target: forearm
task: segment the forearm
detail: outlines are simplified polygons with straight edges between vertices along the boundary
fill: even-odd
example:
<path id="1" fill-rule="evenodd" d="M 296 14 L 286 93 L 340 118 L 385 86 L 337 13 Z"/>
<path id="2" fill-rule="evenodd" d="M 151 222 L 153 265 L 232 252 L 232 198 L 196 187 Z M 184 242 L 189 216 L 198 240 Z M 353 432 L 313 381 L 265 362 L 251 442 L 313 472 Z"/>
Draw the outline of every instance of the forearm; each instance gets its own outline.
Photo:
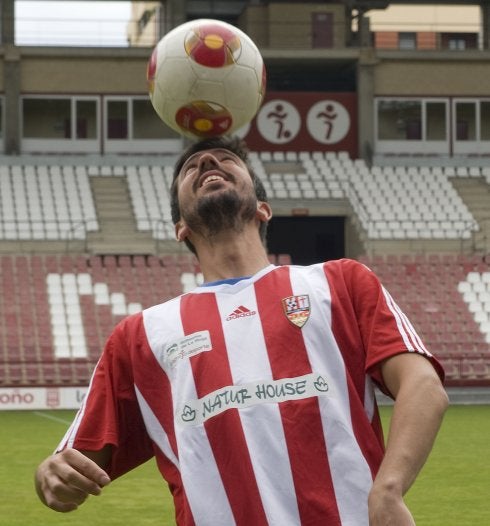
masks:
<path id="1" fill-rule="evenodd" d="M 374 486 L 399 495 L 404 495 L 413 483 L 425 462 L 432 448 L 444 414 L 448 404 L 447 396 L 439 379 L 433 374 L 409 377 L 401 384 L 397 394 L 387 440 L 385 456 L 375 479 Z"/>
<path id="2" fill-rule="evenodd" d="M 385 384 L 394 397 L 395 402 L 387 440 L 385 455 L 373 483 L 368 502 L 370 526 L 414 526 L 415 522 L 403 499 L 404 495 L 413 483 L 425 462 L 431 450 L 448 404 L 447 395 L 437 374 L 429 361 L 424 357 L 415 353 L 403 353 L 387 360 L 380 366 Z"/>

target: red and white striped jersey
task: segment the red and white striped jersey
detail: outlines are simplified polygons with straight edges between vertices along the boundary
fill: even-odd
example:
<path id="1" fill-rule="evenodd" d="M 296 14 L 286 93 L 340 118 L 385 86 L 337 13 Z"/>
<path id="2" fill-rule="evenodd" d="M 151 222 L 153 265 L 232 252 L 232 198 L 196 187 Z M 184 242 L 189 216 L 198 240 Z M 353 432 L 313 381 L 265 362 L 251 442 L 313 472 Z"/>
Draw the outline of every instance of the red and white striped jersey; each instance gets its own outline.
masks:
<path id="1" fill-rule="evenodd" d="M 83 450 L 97 450 L 110 443 L 114 446 L 109 475 L 116 478 L 154 455 L 174 497 L 177 525 L 248 526 L 274 525 L 368 525 L 367 497 L 384 452 L 382 431 L 375 402 L 373 383 L 384 385 L 377 365 L 389 356 L 405 352 L 418 352 L 431 360 L 442 377 L 442 368 L 427 350 L 404 314 L 368 268 L 354 261 L 345 259 L 307 267 L 271 265 L 248 279 L 205 286 L 121 321 L 110 337 L 94 374 L 84 404 L 58 449 L 73 447 Z"/>

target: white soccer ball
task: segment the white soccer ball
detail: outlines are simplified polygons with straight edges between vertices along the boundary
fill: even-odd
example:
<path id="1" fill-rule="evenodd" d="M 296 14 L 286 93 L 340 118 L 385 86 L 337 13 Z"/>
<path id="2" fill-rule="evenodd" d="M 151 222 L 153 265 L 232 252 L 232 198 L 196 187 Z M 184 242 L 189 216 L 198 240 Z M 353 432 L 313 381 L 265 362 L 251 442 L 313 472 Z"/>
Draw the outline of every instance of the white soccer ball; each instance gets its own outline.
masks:
<path id="1" fill-rule="evenodd" d="M 147 67 L 147 77 L 151 102 L 159 117 L 171 128 L 181 134 L 195 139 L 230 134 L 250 122 L 260 107 L 265 93 L 266 77 L 263 59 L 255 43 L 243 32 L 237 28 L 221 21 L 209 19 L 200 19 L 182 24 L 169 32 L 161 39 L 154 49 Z"/>

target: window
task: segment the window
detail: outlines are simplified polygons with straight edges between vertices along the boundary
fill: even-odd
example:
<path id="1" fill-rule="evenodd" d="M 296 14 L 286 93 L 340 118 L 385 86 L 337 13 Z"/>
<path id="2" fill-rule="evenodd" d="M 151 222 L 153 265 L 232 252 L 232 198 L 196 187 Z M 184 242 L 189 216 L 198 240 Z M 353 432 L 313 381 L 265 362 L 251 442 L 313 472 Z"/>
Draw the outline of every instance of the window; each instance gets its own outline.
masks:
<path id="1" fill-rule="evenodd" d="M 456 102 L 456 140 L 461 141 L 476 141 L 476 103 L 472 101 L 473 102 Z"/>
<path id="2" fill-rule="evenodd" d="M 30 138 L 55 139 L 66 139 L 70 138 L 71 128 L 71 106 L 70 99 L 26 98 L 23 101 L 23 138 Z"/>
<path id="3" fill-rule="evenodd" d="M 22 101 L 23 138 L 30 139 L 97 139 L 97 99 L 34 97 L 25 97 Z"/>
<path id="4" fill-rule="evenodd" d="M 422 105 L 421 101 L 380 100 L 378 106 L 378 138 L 381 140 L 421 140 L 422 109 Z"/>
<path id="5" fill-rule="evenodd" d="M 447 105 L 445 101 L 437 102 L 431 102 L 426 103 L 425 107 L 426 111 L 426 135 L 425 139 L 428 141 L 442 141 L 447 139 L 447 126 L 446 111 Z"/>
<path id="6" fill-rule="evenodd" d="M 464 39 L 454 38 L 450 38 L 448 42 L 448 49 L 453 50 L 462 50 L 466 49 L 466 42 Z"/>
<path id="7" fill-rule="evenodd" d="M 380 98 L 376 102 L 376 153 L 385 154 L 468 155 L 473 154 L 488 154 L 490 135 L 490 99 L 446 98 L 409 99 Z"/>
<path id="8" fill-rule="evenodd" d="M 128 100 L 109 100 L 107 106 L 107 139 L 128 139 Z"/>
<path id="9" fill-rule="evenodd" d="M 163 123 L 156 113 L 148 97 L 144 98 L 138 99 L 133 99 L 133 139 L 152 139 L 173 138 L 177 138 L 180 136 Z"/>
<path id="10" fill-rule="evenodd" d="M 104 151 L 108 153 L 130 152 L 137 153 L 160 153 L 173 152 L 181 147 L 182 137 L 163 123 L 154 109 L 148 96 L 113 96 L 104 98 Z"/>
<path id="11" fill-rule="evenodd" d="M 75 104 L 76 126 L 75 135 L 77 139 L 97 139 L 97 102 L 94 100 L 76 100 Z"/>
<path id="12" fill-rule="evenodd" d="M 416 33 L 414 32 L 400 32 L 399 35 L 399 49 L 402 50 L 415 50 L 417 46 L 416 39 Z"/>
<path id="13" fill-rule="evenodd" d="M 490 100 L 485 101 L 481 101 L 480 106 L 480 139 L 483 141 L 490 141 Z"/>
<path id="14" fill-rule="evenodd" d="M 383 154 L 401 154 L 446 155 L 450 154 L 449 111 L 449 98 L 435 98 L 419 99 L 413 98 L 407 99 L 381 98 L 376 101 L 377 112 L 376 117 L 376 153 Z"/>
<path id="15" fill-rule="evenodd" d="M 456 50 L 477 49 L 478 45 L 478 33 L 441 33 L 441 46 L 443 49 Z"/>
<path id="16" fill-rule="evenodd" d="M 334 45 L 334 18 L 333 13 L 327 12 L 312 12 L 312 48 L 332 48 Z"/>

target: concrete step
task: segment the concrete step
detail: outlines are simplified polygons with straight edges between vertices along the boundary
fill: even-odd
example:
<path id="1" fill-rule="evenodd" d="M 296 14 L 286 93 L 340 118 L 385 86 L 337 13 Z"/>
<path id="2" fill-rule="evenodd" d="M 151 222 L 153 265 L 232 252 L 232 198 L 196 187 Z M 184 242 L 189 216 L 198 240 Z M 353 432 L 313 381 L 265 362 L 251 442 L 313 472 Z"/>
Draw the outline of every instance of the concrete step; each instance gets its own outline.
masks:
<path id="1" fill-rule="evenodd" d="M 115 226 L 101 229 L 97 232 L 92 232 L 88 233 L 87 238 L 90 241 L 109 239 L 117 240 L 122 239 L 127 240 L 130 235 L 131 239 L 154 241 L 151 233 L 138 231 L 134 227 L 134 225 L 113 225 Z"/>
<path id="2" fill-rule="evenodd" d="M 126 239 L 126 242 L 116 243 L 114 241 L 108 242 L 96 242 L 88 244 L 87 246 L 90 253 L 96 255 L 146 255 L 155 253 L 155 243 L 144 243 L 133 241 L 129 242 Z"/>
<path id="3" fill-rule="evenodd" d="M 126 223 L 130 223 L 134 225 L 134 221 L 128 221 L 128 210 L 126 208 L 119 206 L 105 206 L 103 210 L 97 212 L 97 216 L 99 224 L 106 222 L 114 222 L 114 220 L 119 220 Z M 130 209 L 129 213 L 132 213 L 132 209 Z"/>
<path id="4" fill-rule="evenodd" d="M 119 235 L 95 234 L 87 239 L 87 247 L 90 253 L 97 254 L 151 254 L 155 252 L 156 245 L 154 240 L 148 235 L 139 236 L 134 234 L 130 236 L 126 235 Z"/>
<path id="5" fill-rule="evenodd" d="M 90 252 L 96 254 L 150 254 L 156 251 L 156 243 L 150 232 L 141 232 L 137 230 L 126 178 L 120 177 L 91 177 L 90 180 L 93 191 L 97 216 L 100 228 L 99 232 L 91 233 L 87 236 L 87 247 Z"/>

